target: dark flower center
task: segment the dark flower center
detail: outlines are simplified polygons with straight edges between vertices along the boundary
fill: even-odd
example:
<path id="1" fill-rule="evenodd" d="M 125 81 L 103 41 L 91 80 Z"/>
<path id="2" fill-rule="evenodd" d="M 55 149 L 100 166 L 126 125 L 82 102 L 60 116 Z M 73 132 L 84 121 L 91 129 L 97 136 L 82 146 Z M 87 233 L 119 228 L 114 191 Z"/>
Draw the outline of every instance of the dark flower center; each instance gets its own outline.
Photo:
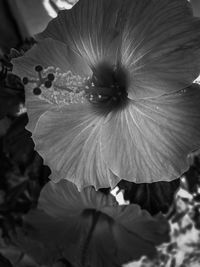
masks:
<path id="1" fill-rule="evenodd" d="M 127 103 L 127 73 L 123 67 L 118 65 L 114 67 L 109 65 L 106 63 L 101 63 L 97 67 L 93 69 L 93 74 L 91 78 L 88 82 L 89 92 L 89 101 L 93 104 L 99 109 L 107 110 L 111 110 L 121 108 Z"/>

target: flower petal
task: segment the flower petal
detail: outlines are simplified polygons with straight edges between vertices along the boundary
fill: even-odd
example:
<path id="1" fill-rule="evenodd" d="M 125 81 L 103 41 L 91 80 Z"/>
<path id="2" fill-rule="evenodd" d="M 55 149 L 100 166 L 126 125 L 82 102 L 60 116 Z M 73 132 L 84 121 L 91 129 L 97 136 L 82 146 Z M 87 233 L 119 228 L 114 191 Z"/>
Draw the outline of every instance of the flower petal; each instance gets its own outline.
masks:
<path id="1" fill-rule="evenodd" d="M 13 66 L 14 64 L 13 72 L 22 78 L 25 77 L 31 78 L 35 78 L 38 76 L 35 68 L 38 64 L 45 68 L 50 67 L 60 68 L 62 72 L 72 71 L 73 73 L 77 73 L 84 76 L 89 75 L 90 71 L 87 65 L 80 57 L 76 55 L 64 44 L 60 42 L 50 39 L 45 39 L 37 44 L 22 57 L 17 58 L 12 60 Z M 53 105 L 46 101 L 42 100 L 37 96 L 33 94 L 33 89 L 37 85 L 34 83 L 28 83 L 25 89 L 26 101 L 26 105 L 29 118 L 29 122 L 27 126 L 27 130 L 33 131 L 40 116 L 46 111 L 56 109 Z"/>
<path id="2" fill-rule="evenodd" d="M 64 107 L 58 111 L 48 112 L 41 116 L 33 136 L 36 145 L 36 149 L 43 157 L 47 165 L 49 164 L 53 172 L 57 172 L 56 176 L 60 174 L 59 179 L 67 179 L 75 183 L 79 189 L 88 186 L 93 185 L 97 188 L 114 186 L 120 181 L 108 168 L 102 156 L 100 148 L 100 142 L 101 128 L 104 121 L 104 117 L 97 114 L 95 112 L 90 104 L 75 104 Z M 57 179 L 52 174 L 52 179 Z"/>
<path id="3" fill-rule="evenodd" d="M 170 181 L 179 177 L 188 167 L 187 157 L 189 153 L 200 147 L 200 88 L 197 84 L 173 94 L 166 95 L 153 99 L 135 101 L 131 101 L 125 110 L 122 110 L 116 113 L 110 114 L 110 119 L 107 120 L 102 131 L 101 144 L 101 151 L 107 164 L 111 169 L 113 173 L 122 179 L 138 183 L 148 182 L 146 183 L 161 181 Z"/>
<path id="4" fill-rule="evenodd" d="M 127 230 L 139 236 L 148 241 L 152 241 L 156 244 L 154 245 L 158 245 L 164 241 L 166 242 L 168 240 L 169 236 L 168 237 L 169 231 L 169 225 L 165 217 L 160 214 L 153 217 L 145 210 L 141 210 L 140 206 L 133 204 L 129 204 L 131 205 L 123 205 L 112 208 L 108 207 L 104 208 L 103 212 L 107 214 L 109 216 L 114 219 L 114 221 L 122 226 Z M 157 235 L 156 239 L 154 241 L 155 234 Z"/>
<path id="5" fill-rule="evenodd" d="M 82 75 L 88 76 L 90 74 L 90 70 L 88 66 L 84 60 L 79 56 L 72 51 L 67 45 L 61 42 L 48 38 L 38 42 L 38 44 L 36 44 L 27 52 L 21 57 L 16 58 L 12 60 L 13 65 L 13 72 L 17 74 L 18 76 L 23 77 L 25 76 L 30 77 L 36 76 L 38 72 L 35 72 L 35 66 L 40 65 L 46 68 L 52 66 L 56 68 L 60 68 L 63 73 L 65 73 L 70 70 L 77 74 Z"/>
<path id="6" fill-rule="evenodd" d="M 129 205 L 131 206 L 105 207 L 104 211 L 110 217 L 108 217 L 103 214 L 96 226 L 90 244 L 88 252 L 88 259 L 92 264 L 88 266 L 120 266 L 128 261 L 139 260 L 143 255 L 151 257 L 156 256 L 156 245 L 160 244 L 169 240 L 169 226 L 167 221 L 161 216 L 158 218 L 151 217 L 147 212 L 143 211 L 136 205 Z"/>
<path id="7" fill-rule="evenodd" d="M 49 103 L 39 99 L 37 96 L 33 95 L 33 93 L 29 91 L 26 91 L 26 102 L 25 104 L 27 109 L 28 119 L 28 123 L 26 126 L 27 129 L 31 132 L 33 132 L 37 123 L 37 122 L 41 115 L 47 111 L 48 110 L 54 109 L 54 107 L 50 104 Z"/>
<path id="8" fill-rule="evenodd" d="M 200 70 L 200 20 L 193 17 L 190 3 L 186 0 L 159 0 L 153 1 L 127 0 L 124 4 L 124 16 L 127 15 L 127 22 L 123 31 L 122 44 L 122 63 L 126 66 L 130 73 L 129 96 L 132 99 L 151 97 L 157 96 L 184 88 L 190 85 L 199 74 Z"/>
<path id="9" fill-rule="evenodd" d="M 41 210 L 37 209 L 30 212 L 25 216 L 25 221 L 28 227 L 25 229 L 32 243 L 36 241 L 40 243 L 51 252 L 51 259 L 57 260 L 62 257 L 73 263 L 76 266 L 95 266 L 99 267 L 112 266 L 118 266 L 130 260 L 138 259 L 144 255 L 151 256 L 155 255 L 156 251 L 155 246 L 164 242 L 168 239 L 169 230 L 167 221 L 160 215 L 156 217 L 151 217 L 146 211 L 142 211 L 137 205 L 123 206 L 111 206 L 114 198 L 110 195 L 105 195 L 100 192 L 95 192 L 94 188 L 88 188 L 80 193 L 73 184 L 67 181 L 63 181 L 58 183 L 49 182 L 42 191 L 39 200 Z M 34 256 L 34 252 L 30 246 L 29 253 Z M 82 213 L 78 214 L 74 211 L 81 209 Z M 94 210 L 88 209 L 89 206 Z"/>
<path id="10" fill-rule="evenodd" d="M 87 261 L 89 266 L 106 267 L 114 267 L 119 266 L 118 256 L 117 254 L 116 245 L 116 241 L 112 233 L 112 223 L 114 224 L 114 222 L 110 222 L 110 218 L 101 214 L 93 232 L 88 249 L 87 254 Z M 113 225 L 114 229 L 116 227 Z"/>
<path id="11" fill-rule="evenodd" d="M 88 210 L 99 211 L 106 207 L 115 206 L 117 203 L 115 199 L 112 195 L 105 195 L 100 192 L 97 192 L 91 187 L 85 189 L 81 192 L 79 192 L 74 184 L 66 180 L 63 180 L 57 183 L 48 182 L 42 190 L 38 201 L 39 205 L 37 210 L 32 210 L 26 215 L 24 219 L 28 227 L 26 229 L 29 240 L 32 242 L 28 245 L 22 231 L 18 231 L 17 240 L 20 241 L 20 246 L 25 249 L 27 253 L 35 257 L 36 251 L 33 245 L 37 242 L 43 250 L 44 256 L 37 259 L 44 263 L 48 263 L 48 259 L 51 263 L 56 261 L 60 258 L 67 257 L 68 260 L 76 262 L 79 255 L 78 261 L 81 260 L 82 251 L 92 224 L 92 216 L 84 216 L 84 211 Z M 47 259 L 46 255 L 51 251 L 51 258 Z"/>
<path id="12" fill-rule="evenodd" d="M 77 53 L 85 58 L 89 64 L 93 66 L 101 61 L 108 61 L 113 63 L 116 62 L 117 46 L 117 36 L 118 34 L 115 29 L 116 19 L 116 10 L 118 10 L 120 1 L 106 0 L 80 0 L 72 9 L 59 12 L 58 17 L 50 22 L 47 28 L 39 37 L 42 38 L 50 37 L 56 40 L 62 41 Z"/>
<path id="13" fill-rule="evenodd" d="M 153 217 L 146 211 L 141 209 L 138 205 L 131 204 L 127 206 L 120 206 L 113 208 L 105 208 L 103 212 L 105 213 L 113 219 L 116 225 L 112 229 L 112 231 L 117 249 L 118 262 L 123 263 L 134 260 L 138 260 L 141 256 L 145 255 L 149 257 L 155 256 L 156 252 L 156 246 L 169 241 L 169 225 L 166 219 L 162 215 L 158 215 Z"/>
<path id="14" fill-rule="evenodd" d="M 113 234 L 115 238 L 117 246 L 117 254 L 118 262 L 121 263 L 127 263 L 133 261 L 140 260 L 141 257 L 146 256 L 150 258 L 152 258 L 156 256 L 157 252 L 153 239 L 152 242 L 149 242 L 142 237 L 142 233 L 143 228 L 141 227 L 139 233 L 132 234 L 124 229 L 123 227 L 118 226 L 113 229 Z M 155 232 L 155 236 L 154 239 L 156 240 L 157 237 Z"/>
<path id="15" fill-rule="evenodd" d="M 61 220 L 67 217 L 81 215 L 84 209 L 92 209 L 100 211 L 106 206 L 112 206 L 116 204 L 115 198 L 111 195 L 108 196 L 96 191 L 91 187 L 86 188 L 79 192 L 74 184 L 66 180 L 62 180 L 57 183 L 51 182 L 53 181 L 48 182 L 42 190 L 40 195 L 39 202 L 39 208 L 43 210 L 48 214 L 53 217 Z"/>

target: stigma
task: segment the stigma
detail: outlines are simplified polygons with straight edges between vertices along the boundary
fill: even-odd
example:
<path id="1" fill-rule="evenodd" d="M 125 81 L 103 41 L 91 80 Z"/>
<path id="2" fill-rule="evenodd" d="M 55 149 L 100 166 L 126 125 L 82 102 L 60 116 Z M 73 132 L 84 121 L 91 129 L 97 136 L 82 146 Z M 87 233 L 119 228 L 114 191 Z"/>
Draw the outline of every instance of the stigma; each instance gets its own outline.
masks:
<path id="1" fill-rule="evenodd" d="M 40 65 L 35 66 L 34 70 L 36 73 L 31 77 L 24 77 L 23 80 L 24 85 L 31 85 L 32 93 L 37 97 L 52 104 L 61 105 L 65 105 L 88 102 L 98 108 L 105 107 L 114 108 L 122 106 L 126 102 L 127 96 L 127 79 L 125 70 L 119 66 L 111 66 L 105 63 L 103 63 L 93 68 L 93 74 L 89 77 L 83 77 L 74 73 L 70 70 L 64 73 L 58 68 L 52 67 L 44 68 Z"/>
<path id="2" fill-rule="evenodd" d="M 33 94 L 40 99 L 52 104 L 60 106 L 78 103 L 82 103 L 86 100 L 85 97 L 85 84 L 88 79 L 87 77 L 82 77 L 78 75 L 73 74 L 70 70 L 64 73 L 58 68 L 51 66 L 47 68 L 43 68 L 42 66 L 38 65 L 33 69 L 37 73 L 31 77 L 24 77 L 23 80 L 24 85 L 31 86 Z"/>

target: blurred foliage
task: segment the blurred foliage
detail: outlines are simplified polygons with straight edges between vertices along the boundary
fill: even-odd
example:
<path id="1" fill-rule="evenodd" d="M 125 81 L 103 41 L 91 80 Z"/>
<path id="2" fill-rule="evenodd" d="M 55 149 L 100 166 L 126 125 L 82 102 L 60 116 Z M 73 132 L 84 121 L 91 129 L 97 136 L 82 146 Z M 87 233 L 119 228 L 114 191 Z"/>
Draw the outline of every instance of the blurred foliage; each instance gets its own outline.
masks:
<path id="1" fill-rule="evenodd" d="M 118 185 L 120 189 L 124 190 L 124 199 L 130 201 L 130 203 L 135 203 L 141 206 L 142 208 L 147 210 L 153 215 L 157 214 L 159 212 L 167 213 L 174 200 L 174 195 L 177 190 L 178 190 L 180 183 L 180 179 L 178 179 L 171 182 L 159 182 L 148 184 L 137 184 L 122 180 Z"/>
<path id="2" fill-rule="evenodd" d="M 50 169 L 46 166 L 43 165 L 43 160 L 34 149 L 34 144 L 31 138 L 31 133 L 26 130 L 25 127 L 28 121 L 27 114 L 19 111 L 24 108 L 24 87 L 19 77 L 11 73 L 12 66 L 8 59 L 12 56 L 8 55 L 2 58 L 1 58 L 0 85 L 0 160 L 0 224 L 1 240 L 0 244 L 3 243 L 2 248 L 5 244 L 10 244 L 10 233 L 14 232 L 16 227 L 22 225 L 23 219 L 23 215 L 27 213 L 30 209 L 36 206 L 39 194 L 41 189 L 48 180 Z M 4 259 L 4 255 L 0 255 L 0 266 L 4 267 L 8 267 L 12 266 L 8 260 Z M 18 53 L 20 56 L 30 45 L 28 41 Z"/>

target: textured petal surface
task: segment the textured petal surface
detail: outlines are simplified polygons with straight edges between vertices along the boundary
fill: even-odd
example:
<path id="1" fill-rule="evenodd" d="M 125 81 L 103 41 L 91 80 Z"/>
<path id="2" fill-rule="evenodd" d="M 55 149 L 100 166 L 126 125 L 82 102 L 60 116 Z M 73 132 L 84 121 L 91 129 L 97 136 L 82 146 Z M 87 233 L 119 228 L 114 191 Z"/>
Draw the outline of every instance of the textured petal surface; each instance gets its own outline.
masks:
<path id="1" fill-rule="evenodd" d="M 38 97 L 33 94 L 31 90 L 29 90 L 30 88 L 26 90 L 25 89 L 26 95 L 26 99 L 25 104 L 27 109 L 28 117 L 29 118 L 28 123 L 26 126 L 27 129 L 32 132 L 34 131 L 35 127 L 40 116 L 48 110 L 53 110 L 55 107 L 49 103 L 39 99 Z"/>
<path id="2" fill-rule="evenodd" d="M 63 107 L 63 108 L 55 112 L 48 112 L 41 116 L 34 133 L 33 134 L 33 138 L 36 144 L 36 148 L 37 150 L 45 160 L 46 164 L 49 164 L 53 172 L 52 179 L 67 179 L 75 183 L 79 189 L 88 186 L 93 185 L 97 188 L 106 187 L 114 187 L 120 180 L 110 171 L 103 158 L 100 147 L 100 139 L 102 124 L 105 118 L 97 114 L 96 115 L 91 105 L 82 104 L 82 105 L 77 104 Z"/>
<path id="3" fill-rule="evenodd" d="M 34 69 L 36 65 L 41 65 L 45 68 L 52 66 L 57 67 L 55 68 L 60 68 L 62 72 L 66 72 L 70 70 L 80 75 L 88 75 L 89 68 L 86 63 L 81 57 L 76 54 L 65 44 L 61 42 L 54 40 L 50 38 L 46 38 L 45 40 L 41 40 L 38 44 L 34 45 L 29 51 L 25 53 L 23 57 L 21 57 L 11 60 L 14 65 L 13 72 L 17 74 L 17 75 L 21 77 L 28 76 L 32 77 L 36 73 Z"/>
<path id="4" fill-rule="evenodd" d="M 110 114 L 110 118 L 104 126 L 103 132 L 101 140 L 102 146 L 102 151 L 105 160 L 113 172 L 115 174 L 122 179 L 132 181 L 137 183 L 163 181 L 169 181 L 179 177 L 188 167 L 187 159 L 188 153 L 200 147 L 200 89 L 198 85 L 193 86 L 173 94 L 162 96 L 154 99 L 135 101 L 131 101 L 127 108 L 117 113 Z"/>
<path id="5" fill-rule="evenodd" d="M 164 241 L 168 241 L 169 226 L 166 219 L 160 214 L 154 217 L 153 217 L 146 211 L 141 209 L 138 205 L 131 204 L 129 205 L 123 205 L 112 208 L 108 207 L 104 208 L 103 212 L 113 219 L 116 223 L 122 226 L 128 231 L 132 232 L 132 234 L 134 234 L 147 241 L 150 242 L 152 241 L 155 245 L 157 245 L 163 242 L 163 238 L 164 236 Z M 155 238 L 156 235 L 156 240 Z"/>
<path id="6" fill-rule="evenodd" d="M 59 183 L 50 182 L 45 186 L 41 192 L 40 197 L 39 204 L 39 208 L 45 211 L 49 215 L 58 219 L 61 219 L 72 216 L 81 215 L 84 209 L 94 209 L 100 211 L 106 206 L 112 206 L 116 204 L 115 198 L 111 195 L 108 196 L 96 191 L 91 187 L 86 188 L 79 192 L 74 184 L 70 182 L 62 179 Z"/>
<path id="7" fill-rule="evenodd" d="M 94 266 L 101 267 L 118 266 L 130 260 L 139 259 L 142 255 L 153 256 L 156 252 L 155 246 L 168 240 L 168 223 L 161 215 L 153 218 L 146 212 L 141 210 L 138 205 L 122 206 L 111 206 L 111 196 L 106 196 L 99 192 L 97 193 L 94 189 L 86 190 L 80 194 L 74 186 L 66 180 L 55 184 L 51 182 L 47 184 L 41 194 L 39 201 L 40 206 L 43 210 L 39 210 L 32 211 L 25 217 L 25 221 L 30 224 L 27 233 L 30 239 L 34 241 L 39 241 L 46 248 L 51 248 L 51 257 L 55 259 L 58 257 L 64 257 L 76 266 Z M 72 203 L 74 203 L 74 210 L 80 209 L 80 202 L 84 202 L 87 212 L 76 216 L 72 208 Z M 93 207 L 97 204 L 97 209 L 102 211 L 99 213 L 92 213 L 95 211 L 88 210 L 88 206 Z M 53 205 L 52 199 L 58 203 Z M 30 254 L 33 255 L 30 247 Z"/>
<path id="8" fill-rule="evenodd" d="M 115 28 L 116 20 L 116 11 L 119 7 L 119 0 L 80 0 L 71 10 L 61 11 L 58 16 L 58 17 L 50 22 L 47 28 L 39 37 L 49 37 L 63 42 L 68 45 L 77 53 L 84 57 L 90 65 L 94 65 L 100 61 L 105 60 L 113 63 L 116 61 L 117 49 L 118 33 Z"/>
<path id="9" fill-rule="evenodd" d="M 63 72 L 71 71 L 80 75 L 89 75 L 90 71 L 89 68 L 81 58 L 73 53 L 67 46 L 60 42 L 51 39 L 47 39 L 40 42 L 36 45 L 30 50 L 22 57 L 14 59 L 12 62 L 14 66 L 13 72 L 17 74 L 20 78 L 27 77 L 31 79 L 37 77 L 37 73 L 35 70 L 35 66 L 40 65 L 44 67 L 44 68 L 51 67 L 59 68 Z M 34 83 L 30 83 L 25 87 L 26 101 L 26 105 L 29 118 L 29 122 L 27 126 L 27 130 L 33 131 L 39 118 L 45 111 L 55 109 L 55 106 L 46 101 L 41 100 L 38 96 L 34 95 L 32 91 L 36 84 Z"/>
<path id="10" fill-rule="evenodd" d="M 128 0 L 124 2 L 122 14 L 127 17 L 122 39 L 122 62 L 128 69 L 130 73 L 129 98 L 134 99 L 157 96 L 184 88 L 190 85 L 198 75 L 200 71 L 200 20 L 192 16 L 192 10 L 190 4 L 187 0 L 179 1 L 181 0 L 146 0 L 142 1 L 138 0 Z"/>
<path id="11" fill-rule="evenodd" d="M 169 226 L 166 220 L 162 216 L 153 218 L 147 212 L 143 211 L 136 205 L 132 205 L 128 206 L 124 206 L 109 208 L 105 208 L 104 211 L 109 217 L 102 216 L 98 222 L 94 231 L 90 246 L 90 254 L 88 250 L 88 254 L 93 256 L 92 262 L 96 261 L 96 265 L 91 266 L 117 266 L 128 262 L 129 261 L 137 260 L 144 255 L 151 257 L 155 256 L 156 252 L 156 245 L 158 245 L 169 240 Z M 101 265 L 97 265 L 101 258 Z M 94 252 L 91 250 L 95 248 Z"/>

